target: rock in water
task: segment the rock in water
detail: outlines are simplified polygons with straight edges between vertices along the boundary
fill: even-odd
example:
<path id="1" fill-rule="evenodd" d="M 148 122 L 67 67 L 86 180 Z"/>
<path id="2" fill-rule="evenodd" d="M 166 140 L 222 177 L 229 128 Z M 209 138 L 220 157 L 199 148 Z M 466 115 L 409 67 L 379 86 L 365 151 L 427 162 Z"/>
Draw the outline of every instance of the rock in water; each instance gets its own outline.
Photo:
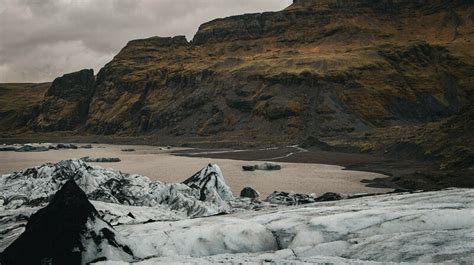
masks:
<path id="1" fill-rule="evenodd" d="M 258 198 L 260 196 L 259 192 L 250 187 L 245 187 L 240 193 L 240 197 L 254 198 Z"/>
<path id="2" fill-rule="evenodd" d="M 121 149 L 121 151 L 126 152 L 132 152 L 136 150 L 132 148 L 127 148 L 125 149 Z"/>
<path id="3" fill-rule="evenodd" d="M 265 162 L 265 163 L 258 165 L 246 165 L 242 166 L 242 169 L 245 171 L 264 170 L 270 171 L 271 170 L 280 170 L 281 168 L 281 166 L 277 164 L 268 162 Z"/>
<path id="4" fill-rule="evenodd" d="M 255 171 L 255 166 L 251 165 L 246 165 L 242 166 L 243 171 Z"/>
<path id="5" fill-rule="evenodd" d="M 341 194 L 330 192 L 326 192 L 328 193 L 324 193 L 323 195 L 316 198 L 316 201 L 332 201 L 344 199 L 344 198 Z"/>
<path id="6" fill-rule="evenodd" d="M 85 264 L 95 260 L 100 260 L 117 258 L 121 260 L 132 261 L 134 256 L 130 248 L 122 237 L 115 233 L 114 229 L 100 218 L 98 213 L 94 207 L 88 200 L 86 195 L 72 179 L 65 183 L 61 189 L 56 193 L 47 207 L 41 209 L 31 216 L 24 231 L 17 240 L 12 243 L 0 256 L 0 263 L 6 265 L 13 264 Z"/>

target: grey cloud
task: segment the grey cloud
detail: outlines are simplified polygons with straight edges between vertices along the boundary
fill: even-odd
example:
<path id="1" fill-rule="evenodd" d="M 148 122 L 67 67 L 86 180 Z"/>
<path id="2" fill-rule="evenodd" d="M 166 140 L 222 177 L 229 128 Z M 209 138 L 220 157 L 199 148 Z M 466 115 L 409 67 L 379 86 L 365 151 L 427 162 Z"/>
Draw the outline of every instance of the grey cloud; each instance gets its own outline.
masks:
<path id="1" fill-rule="evenodd" d="M 65 73 L 85 68 L 94 68 L 96 71 L 111 59 L 129 40 L 154 36 L 186 35 L 190 40 L 200 24 L 215 18 L 245 13 L 279 10 L 289 5 L 292 0 L 128 0 L 0 0 L 0 82 L 36 82 L 49 81 Z"/>

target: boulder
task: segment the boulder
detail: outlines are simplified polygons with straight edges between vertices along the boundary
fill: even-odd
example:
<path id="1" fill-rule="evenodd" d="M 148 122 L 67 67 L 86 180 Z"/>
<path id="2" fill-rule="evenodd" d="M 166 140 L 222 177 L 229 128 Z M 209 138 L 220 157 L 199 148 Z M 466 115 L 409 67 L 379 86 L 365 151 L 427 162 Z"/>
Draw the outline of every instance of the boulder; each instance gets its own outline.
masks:
<path id="1" fill-rule="evenodd" d="M 344 198 L 341 194 L 330 192 L 328 192 L 324 194 L 323 195 L 316 198 L 316 201 L 332 201 L 344 199 Z"/>
<path id="2" fill-rule="evenodd" d="M 246 165 L 242 166 L 243 171 L 255 171 L 255 166 L 251 165 Z"/>
<path id="3" fill-rule="evenodd" d="M 240 193 L 240 197 L 245 197 L 255 199 L 253 198 L 258 198 L 260 196 L 259 192 L 250 187 L 245 187 Z"/>

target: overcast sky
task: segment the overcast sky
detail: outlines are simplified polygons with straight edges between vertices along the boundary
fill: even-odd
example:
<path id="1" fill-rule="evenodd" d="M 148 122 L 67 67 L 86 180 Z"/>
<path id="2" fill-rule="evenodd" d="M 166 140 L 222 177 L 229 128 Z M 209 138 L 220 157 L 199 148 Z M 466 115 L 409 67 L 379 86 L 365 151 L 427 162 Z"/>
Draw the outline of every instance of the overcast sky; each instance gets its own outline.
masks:
<path id="1" fill-rule="evenodd" d="M 191 40 L 199 25 L 215 18 L 244 13 L 280 10 L 289 5 L 293 0 L 0 0 L 0 82 L 36 82 L 51 81 L 62 74 L 92 67 L 96 72 L 116 54 L 129 40 L 154 36 L 164 36 L 185 35 Z"/>

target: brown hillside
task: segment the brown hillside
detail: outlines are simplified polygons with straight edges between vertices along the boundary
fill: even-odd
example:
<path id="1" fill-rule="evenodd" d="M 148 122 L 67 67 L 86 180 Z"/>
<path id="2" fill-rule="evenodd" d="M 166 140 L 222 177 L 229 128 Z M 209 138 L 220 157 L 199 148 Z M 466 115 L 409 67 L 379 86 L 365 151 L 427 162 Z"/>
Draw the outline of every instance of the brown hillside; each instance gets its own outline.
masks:
<path id="1" fill-rule="evenodd" d="M 197 141 L 229 142 L 261 145 L 301 143 L 308 139 L 318 139 L 334 145 L 350 146 L 349 150 L 372 152 L 399 151 L 403 154 L 404 148 L 395 148 L 400 141 L 408 141 L 421 149 L 420 153 L 435 157 L 450 157 L 461 149 L 444 145 L 442 140 L 434 147 L 417 139 L 417 134 L 422 132 L 429 140 L 430 134 L 442 135 L 441 128 L 450 122 L 460 129 L 458 133 L 469 139 L 464 120 L 452 117 L 471 117 L 474 87 L 474 5 L 472 1 L 344 0 L 297 0 L 283 11 L 241 15 L 219 19 L 201 25 L 190 43 L 182 36 L 166 38 L 158 37 L 131 41 L 106 65 L 98 72 L 94 85 L 86 85 L 92 94 L 81 98 L 80 108 L 72 101 L 56 96 L 47 96 L 28 128 L 35 130 L 74 130 L 82 132 L 120 136 L 151 136 Z M 45 104 L 64 107 L 62 111 L 44 107 Z M 470 144 L 462 152 L 473 152 Z"/>

